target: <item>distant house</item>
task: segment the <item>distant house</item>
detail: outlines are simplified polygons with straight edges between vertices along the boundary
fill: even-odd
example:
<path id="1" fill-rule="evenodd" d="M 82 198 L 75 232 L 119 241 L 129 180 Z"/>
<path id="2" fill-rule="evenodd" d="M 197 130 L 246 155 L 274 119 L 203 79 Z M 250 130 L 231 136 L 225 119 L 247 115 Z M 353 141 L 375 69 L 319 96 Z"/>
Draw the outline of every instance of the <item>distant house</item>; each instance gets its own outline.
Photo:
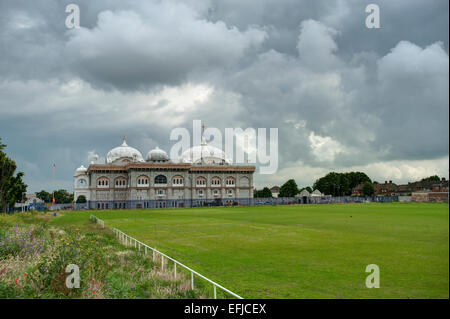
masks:
<path id="1" fill-rule="evenodd" d="M 433 193 L 447 192 L 448 194 L 449 182 L 443 176 L 440 182 L 427 180 L 423 180 L 415 182 L 409 182 L 408 184 L 400 185 L 398 191 L 399 195 L 409 195 L 413 193 L 426 193 L 435 192 Z M 416 195 L 416 197 L 421 198 L 421 195 Z"/>
<path id="2" fill-rule="evenodd" d="M 36 194 L 25 194 L 24 202 L 15 203 L 15 208 L 17 208 L 21 210 L 35 209 L 36 207 L 40 205 L 41 206 L 45 205 L 44 201 L 38 198 L 37 198 Z"/>
<path id="3" fill-rule="evenodd" d="M 413 188 L 412 183 L 407 183 L 409 184 L 398 185 L 398 194 L 401 195 L 410 195 L 414 190 L 414 186 Z"/>
<path id="4" fill-rule="evenodd" d="M 274 198 L 278 198 L 279 193 L 280 191 L 280 187 L 278 186 L 272 186 L 274 187 L 270 188 L 270 190 L 272 194 L 272 195 Z"/>
<path id="5" fill-rule="evenodd" d="M 318 190 L 317 189 L 310 193 L 305 189 L 298 194 L 294 197 L 300 198 L 307 197 L 321 197 L 326 196 Z"/>
<path id="6" fill-rule="evenodd" d="M 438 183 L 436 183 L 432 184 L 431 189 L 432 192 L 449 192 L 449 181 L 444 178 L 446 177 L 442 177 L 441 181 Z"/>
<path id="7" fill-rule="evenodd" d="M 309 191 L 305 189 L 303 190 L 298 194 L 294 197 L 300 198 L 305 197 L 309 197 L 312 195 L 308 192 Z"/>
<path id="8" fill-rule="evenodd" d="M 323 194 L 318 190 L 317 189 L 315 190 L 311 193 L 311 197 L 320 197 L 325 195 Z"/>
<path id="9" fill-rule="evenodd" d="M 360 196 L 363 195 L 363 187 L 364 183 L 361 183 L 359 184 L 352 189 L 352 195 L 356 196 Z M 375 184 L 374 187 L 375 189 Z"/>
<path id="10" fill-rule="evenodd" d="M 413 183 L 417 185 L 417 190 L 414 192 L 412 192 L 412 201 L 419 202 L 449 202 L 449 181 L 442 177 L 441 181 L 437 183 L 436 182 L 424 181 Z"/>
<path id="11" fill-rule="evenodd" d="M 375 193 L 376 195 L 380 195 L 389 196 L 398 195 L 398 191 L 399 189 L 398 185 L 392 182 L 392 180 L 388 181 L 390 182 L 385 181 L 383 184 L 377 183 L 378 184 L 374 184 L 375 189 Z"/>

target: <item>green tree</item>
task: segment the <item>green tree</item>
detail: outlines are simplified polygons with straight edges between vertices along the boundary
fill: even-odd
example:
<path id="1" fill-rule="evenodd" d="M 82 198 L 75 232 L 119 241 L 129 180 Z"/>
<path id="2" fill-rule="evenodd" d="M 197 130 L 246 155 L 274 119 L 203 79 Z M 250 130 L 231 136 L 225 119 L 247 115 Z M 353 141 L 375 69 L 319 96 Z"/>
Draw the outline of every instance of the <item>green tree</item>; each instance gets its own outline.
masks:
<path id="1" fill-rule="evenodd" d="M 42 191 L 36 193 L 37 198 L 38 198 L 47 203 L 52 202 L 52 194 L 44 190 L 40 190 Z"/>
<path id="2" fill-rule="evenodd" d="M 74 194 L 72 193 L 68 193 L 67 190 L 61 189 L 59 190 L 55 190 L 54 194 L 55 198 L 55 203 L 58 204 L 71 203 L 74 199 Z M 51 203 L 53 201 L 53 197 L 52 193 L 50 193 L 44 190 L 40 190 L 42 191 L 36 193 L 36 196 L 40 199 L 47 203 Z"/>
<path id="3" fill-rule="evenodd" d="M 338 196 L 351 195 L 352 189 L 359 184 L 367 181 L 371 181 L 369 177 L 365 173 L 361 172 L 338 173 L 334 172 L 330 172 L 325 176 L 319 179 L 314 183 L 313 188 L 318 190 L 325 194 L 329 194 L 334 196 Z"/>
<path id="4" fill-rule="evenodd" d="M 265 187 L 261 190 L 255 190 L 254 193 L 254 197 L 257 198 L 270 198 L 272 197 L 272 193 L 268 187 Z"/>
<path id="5" fill-rule="evenodd" d="M 293 197 L 300 192 L 297 185 L 294 179 L 290 179 L 280 187 L 280 191 L 278 197 Z"/>
<path id="6" fill-rule="evenodd" d="M 2 140 L 0 136 L 0 153 L 5 147 L 6 149 L 6 145 L 2 143 Z"/>
<path id="7" fill-rule="evenodd" d="M 363 195 L 368 196 L 373 196 L 375 193 L 375 189 L 372 183 L 368 181 L 367 181 L 363 184 L 362 191 Z"/>
<path id="8" fill-rule="evenodd" d="M 27 189 L 27 185 L 23 182 L 22 177 L 24 176 L 24 172 L 19 172 L 15 175 L 17 176 L 12 176 L 8 181 L 6 185 L 6 200 L 8 205 L 12 206 L 16 205 L 14 204 L 20 202 L 24 199 L 24 193 L 25 195 Z"/>
<path id="9" fill-rule="evenodd" d="M 426 178 L 424 178 L 420 181 L 428 182 L 426 181 L 431 182 L 439 182 L 442 180 L 438 177 L 440 176 L 434 175 L 432 176 L 430 176 Z"/>
<path id="10" fill-rule="evenodd" d="M 58 204 L 70 203 L 73 199 L 73 195 L 69 194 L 66 189 L 55 190 L 55 203 Z"/>
<path id="11" fill-rule="evenodd" d="M 272 197 L 272 193 L 270 189 L 268 187 L 264 187 L 261 192 L 261 197 L 266 198 L 270 198 Z"/>
<path id="12" fill-rule="evenodd" d="M 3 212 L 6 212 L 7 208 L 8 198 L 8 186 L 11 182 L 10 180 L 13 176 L 17 166 L 15 162 L 6 155 L 2 150 L 7 146 L 3 144 L 0 139 L 0 203 L 2 207 Z"/>

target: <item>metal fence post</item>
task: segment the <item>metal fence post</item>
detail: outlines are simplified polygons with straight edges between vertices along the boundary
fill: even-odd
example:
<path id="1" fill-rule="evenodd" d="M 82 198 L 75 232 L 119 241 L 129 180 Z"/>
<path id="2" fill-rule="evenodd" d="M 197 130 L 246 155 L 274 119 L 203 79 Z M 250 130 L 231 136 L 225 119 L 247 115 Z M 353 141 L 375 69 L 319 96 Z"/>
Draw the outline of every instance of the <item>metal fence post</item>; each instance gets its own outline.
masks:
<path id="1" fill-rule="evenodd" d="M 120 230 L 112 227 L 111 229 L 120 241 L 126 246 L 132 246 L 132 242 L 134 239 L 134 247 L 141 251 L 141 245 L 145 246 L 145 254 L 147 255 L 149 248 L 153 251 L 152 257 L 154 263 L 157 258 L 157 254 L 161 254 L 161 270 L 164 270 L 164 257 L 166 257 L 167 261 L 172 260 L 174 263 L 174 278 L 176 281 L 177 275 L 177 265 L 179 262 L 172 258 L 160 252 L 154 248 L 140 242 L 136 239 L 126 234 Z M 240 296 L 225 288 L 195 271 L 184 265 L 180 263 L 180 266 L 191 272 L 191 289 L 194 290 L 194 273 L 200 277 L 213 284 L 214 299 L 217 299 L 217 287 L 230 294 L 237 298 L 242 299 Z M 95 216 L 91 215 L 90 219 L 98 224 L 105 229 L 105 224 L 103 220 L 99 219 Z"/>
<path id="2" fill-rule="evenodd" d="M 175 261 L 174 263 L 174 278 L 175 280 L 177 276 L 177 272 L 176 265 L 177 265 Z"/>

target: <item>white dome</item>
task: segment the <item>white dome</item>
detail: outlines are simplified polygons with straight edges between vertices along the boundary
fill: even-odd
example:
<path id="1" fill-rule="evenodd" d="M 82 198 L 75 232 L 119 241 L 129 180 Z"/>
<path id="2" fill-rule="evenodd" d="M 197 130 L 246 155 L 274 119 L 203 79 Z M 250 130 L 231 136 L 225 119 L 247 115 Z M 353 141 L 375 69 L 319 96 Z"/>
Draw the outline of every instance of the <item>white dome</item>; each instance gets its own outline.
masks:
<path id="1" fill-rule="evenodd" d="M 79 171 L 87 171 L 87 168 L 82 165 L 78 168 L 77 169 L 76 171 L 78 172 Z"/>
<path id="2" fill-rule="evenodd" d="M 233 162 L 226 157 L 225 153 L 220 149 L 213 146 L 208 145 L 204 140 L 201 145 L 198 145 L 191 148 L 182 153 L 181 158 L 181 163 L 188 163 L 197 164 L 202 163 L 202 158 L 204 163 L 209 164 L 223 164 L 221 163 L 230 164 Z"/>
<path id="3" fill-rule="evenodd" d="M 169 157 L 167 153 L 163 150 L 158 147 L 156 147 L 156 148 L 148 152 L 146 158 L 147 161 L 168 161 L 169 159 Z"/>
<path id="4" fill-rule="evenodd" d="M 107 163 L 111 163 L 121 158 L 127 158 L 137 162 L 142 162 L 144 161 L 141 153 L 136 149 L 127 145 L 126 142 L 125 137 L 123 143 L 123 144 L 115 148 L 114 148 L 107 153 L 106 160 Z"/>
<path id="5" fill-rule="evenodd" d="M 84 174 L 87 172 L 87 168 L 82 165 L 80 167 L 76 169 L 75 174 L 75 176 L 79 175 Z"/>

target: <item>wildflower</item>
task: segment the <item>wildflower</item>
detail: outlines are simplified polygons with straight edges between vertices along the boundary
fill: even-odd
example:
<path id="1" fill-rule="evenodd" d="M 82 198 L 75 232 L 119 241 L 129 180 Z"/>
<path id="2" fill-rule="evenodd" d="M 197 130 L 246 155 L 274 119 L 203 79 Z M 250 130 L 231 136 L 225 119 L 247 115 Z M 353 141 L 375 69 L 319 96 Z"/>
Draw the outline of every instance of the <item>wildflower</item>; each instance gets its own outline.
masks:
<path id="1" fill-rule="evenodd" d="M 29 275 L 26 273 L 24 273 L 24 276 L 27 277 Z"/>

